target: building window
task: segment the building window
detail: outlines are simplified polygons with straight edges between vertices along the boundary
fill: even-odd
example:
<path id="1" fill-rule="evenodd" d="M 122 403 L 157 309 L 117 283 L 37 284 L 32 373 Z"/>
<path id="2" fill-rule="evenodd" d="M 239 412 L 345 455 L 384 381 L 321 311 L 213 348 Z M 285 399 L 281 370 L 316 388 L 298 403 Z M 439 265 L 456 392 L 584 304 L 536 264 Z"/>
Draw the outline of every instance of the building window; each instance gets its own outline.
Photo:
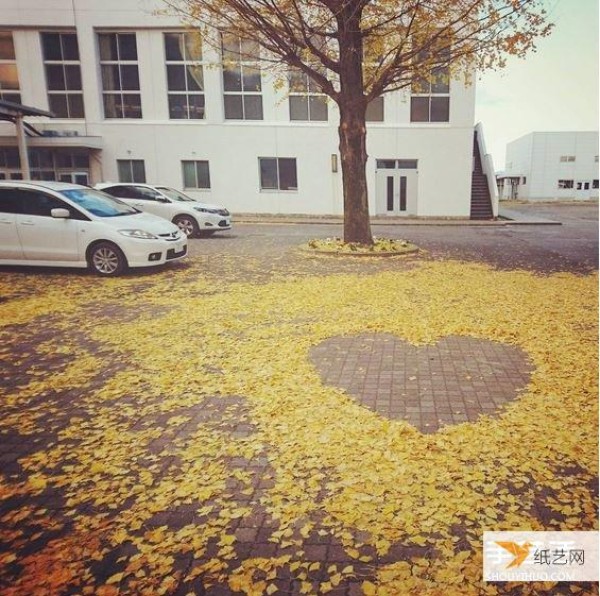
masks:
<path id="1" fill-rule="evenodd" d="M 571 162 L 575 162 L 576 160 L 575 156 L 571 155 L 562 155 L 564 156 L 560 156 L 560 162 L 563 163 Z"/>
<path id="2" fill-rule="evenodd" d="M 56 153 L 56 165 L 57 169 L 66 169 L 70 170 L 85 169 L 89 169 L 89 158 L 87 154 L 78 152 L 61 151 L 60 153 Z"/>
<path id="3" fill-rule="evenodd" d="M 199 35 L 190 33 L 164 33 L 164 40 L 166 61 L 169 113 L 170 119 L 203 119 L 205 114 L 205 103 L 202 58 L 202 42 Z"/>
<path id="4" fill-rule="evenodd" d="M 0 149 L 0 168 L 11 169 L 20 169 L 20 158 L 18 150 L 16 147 L 5 147 Z"/>
<path id="5" fill-rule="evenodd" d="M 184 188 L 189 189 L 210 189 L 209 161 L 182 161 Z"/>
<path id="6" fill-rule="evenodd" d="M 137 59 L 136 33 L 103 33 L 98 35 L 99 43 L 103 91 L 104 115 L 108 119 L 142 118 L 140 87 Z"/>
<path id="7" fill-rule="evenodd" d="M 76 33 L 42 33 L 41 36 L 48 94 L 49 109 L 59 118 L 84 118 L 84 110 L 80 61 Z"/>
<path id="8" fill-rule="evenodd" d="M 599 181 L 598 179 L 594 179 L 592 182 L 592 189 L 599 189 Z"/>
<path id="9" fill-rule="evenodd" d="M 88 184 L 90 170 L 88 153 L 81 150 L 76 150 L 41 148 L 30 148 L 28 152 L 31 180 L 55 180 L 80 184 Z M 0 179 L 17 179 L 15 174 L 20 172 L 20 160 L 17 148 L 8 147 L 0 150 Z"/>
<path id="10" fill-rule="evenodd" d="M 380 96 L 370 101 L 367 106 L 366 113 L 366 122 L 384 122 L 384 97 Z"/>
<path id="11" fill-rule="evenodd" d="M 47 181 L 56 180 L 56 176 L 54 164 L 54 157 L 52 149 L 35 148 L 28 151 L 31 176 L 32 180 L 45 180 Z"/>
<path id="12" fill-rule="evenodd" d="M 307 74 L 297 69 L 291 69 L 288 77 L 289 85 L 289 98 L 290 120 L 295 121 L 328 121 L 328 114 L 327 97 L 321 92 L 319 87 L 313 82 Z"/>
<path id="13" fill-rule="evenodd" d="M 430 82 L 423 80 L 413 85 L 411 99 L 411 122 L 449 122 L 449 104 L 450 100 L 449 91 L 449 82 L 447 78 L 448 68 L 437 69 L 438 73 L 433 76 L 440 77 L 438 82 Z"/>
<path id="14" fill-rule="evenodd" d="M 7 180 L 22 179 L 20 163 L 20 158 L 18 150 L 16 147 L 0 147 L 0 180 Z"/>
<path id="15" fill-rule="evenodd" d="M 526 185 L 527 181 L 527 179 L 524 175 L 524 177 L 522 177 L 522 184 L 525 185 Z"/>
<path id="16" fill-rule="evenodd" d="M 298 190 L 297 181 L 296 158 L 269 158 L 263 157 L 259 158 L 260 176 L 260 186 L 261 190 Z"/>
<path id="17" fill-rule="evenodd" d="M 259 55 L 259 47 L 257 43 L 245 40 L 234 34 L 224 33 L 222 39 L 223 78 L 225 119 L 242 120 L 263 120 L 261 72 L 256 60 Z"/>
<path id="18" fill-rule="evenodd" d="M 572 180 L 558 180 L 558 189 L 573 189 L 574 187 L 574 181 Z"/>
<path id="19" fill-rule="evenodd" d="M 0 31 L 0 99 L 17 103 L 21 103 L 21 99 L 18 75 L 12 32 L 8 31 Z"/>
<path id="20" fill-rule="evenodd" d="M 418 169 L 418 160 L 414 159 L 401 159 L 397 160 L 393 159 L 376 159 L 376 169 Z"/>
<path id="21" fill-rule="evenodd" d="M 428 77 L 420 77 L 413 81 L 411 89 L 411 122 L 449 122 L 450 84 L 448 66 L 439 65 L 432 68 Z M 449 54 L 449 47 L 439 49 L 436 53 L 436 60 L 443 62 L 445 56 Z M 417 60 L 425 62 L 432 59 L 430 52 L 421 52 Z"/>
<path id="22" fill-rule="evenodd" d="M 132 183 L 145 183 L 146 181 L 144 160 L 117 160 L 119 182 Z"/>
<path id="23" fill-rule="evenodd" d="M 63 182 L 68 182 L 85 185 L 89 185 L 90 174 L 89 157 L 87 153 L 62 150 L 55 153 L 55 166 L 57 175 L 56 179 Z"/>

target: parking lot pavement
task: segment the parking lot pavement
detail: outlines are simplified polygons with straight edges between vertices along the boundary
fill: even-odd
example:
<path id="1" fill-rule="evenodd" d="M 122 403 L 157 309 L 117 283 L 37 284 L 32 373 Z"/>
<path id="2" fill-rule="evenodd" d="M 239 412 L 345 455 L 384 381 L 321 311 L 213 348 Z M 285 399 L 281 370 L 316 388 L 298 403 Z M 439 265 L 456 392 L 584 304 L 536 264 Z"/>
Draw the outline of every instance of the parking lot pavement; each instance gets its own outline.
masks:
<path id="1" fill-rule="evenodd" d="M 510 225 L 496 226 L 474 225 L 413 225 L 400 222 L 388 225 L 379 224 L 372 227 L 373 235 L 410 240 L 426 252 L 419 257 L 433 259 L 448 258 L 486 263 L 502 269 L 521 269 L 547 273 L 562 271 L 587 273 L 598 269 L 598 204 L 540 204 L 511 204 L 511 210 L 527 214 L 538 214 L 545 219 L 556 221 L 563 225 Z M 242 269 L 244 260 L 254 259 L 262 271 L 282 273 L 299 269 L 292 249 L 312 238 L 323 238 L 343 235 L 342 224 L 296 223 L 290 216 L 285 224 L 266 218 L 264 223 L 234 223 L 234 231 L 206 240 L 192 241 L 191 256 L 216 255 L 237 260 Z M 347 270 L 360 267 L 368 271 L 391 266 L 378 263 L 347 263 L 346 259 L 330 263 L 325 267 L 315 265 L 315 269 Z M 219 262 L 207 261 L 207 268 L 219 267 Z"/>

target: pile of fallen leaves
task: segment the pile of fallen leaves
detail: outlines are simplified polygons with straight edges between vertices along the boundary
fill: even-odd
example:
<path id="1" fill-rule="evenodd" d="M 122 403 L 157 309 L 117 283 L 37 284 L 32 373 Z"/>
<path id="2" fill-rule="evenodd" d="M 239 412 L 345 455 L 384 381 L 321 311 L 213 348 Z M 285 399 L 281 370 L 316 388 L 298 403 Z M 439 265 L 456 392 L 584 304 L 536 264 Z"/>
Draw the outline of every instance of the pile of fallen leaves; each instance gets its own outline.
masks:
<path id="1" fill-rule="evenodd" d="M 333 238 L 317 239 L 310 240 L 307 245 L 308 248 L 319 252 L 349 254 L 404 254 L 417 251 L 417 247 L 406 240 L 385 238 L 373 237 L 373 244 L 364 244 L 353 242 L 344 242 L 344 240 L 338 237 L 331 237 Z"/>
<path id="2" fill-rule="evenodd" d="M 19 449 L 18 468 L 4 468 L 0 481 L 0 590 L 3 594 L 76 593 L 90 594 L 198 592 L 211 585 L 246 594 L 326 593 L 354 584 L 366 594 L 503 594 L 517 586 L 482 582 L 482 531 L 487 530 L 585 530 L 597 528 L 595 485 L 598 457 L 597 276 L 551 275 L 496 271 L 483 266 L 449 262 L 423 263 L 409 271 L 281 279 L 262 285 L 227 283 L 217 286 L 196 271 L 178 270 L 143 279 L 102 280 L 83 276 L 41 277 L 5 273 L 0 281 L 1 354 L 9 372 L 1 396 L 0 443 Z M 534 367 L 529 386 L 502 414 L 423 435 L 406 422 L 390 421 L 360 406 L 342 390 L 326 386 L 308 359 L 309 349 L 330 337 L 366 333 L 390 333 L 415 344 L 432 343 L 447 335 L 460 335 L 517 345 L 529 355 Z M 521 594 L 554 593 L 554 583 L 518 585 Z"/>

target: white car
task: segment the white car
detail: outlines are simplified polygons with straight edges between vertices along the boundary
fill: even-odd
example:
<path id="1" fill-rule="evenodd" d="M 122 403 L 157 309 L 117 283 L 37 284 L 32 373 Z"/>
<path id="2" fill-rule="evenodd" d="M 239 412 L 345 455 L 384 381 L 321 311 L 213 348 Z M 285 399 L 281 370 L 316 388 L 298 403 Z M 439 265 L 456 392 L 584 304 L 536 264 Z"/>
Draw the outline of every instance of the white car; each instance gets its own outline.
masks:
<path id="1" fill-rule="evenodd" d="M 228 210 L 222 206 L 207 204 L 196 201 L 182 192 L 165 186 L 156 186 L 138 183 L 100 183 L 94 187 L 115 197 L 125 201 L 139 209 L 167 219 L 175 224 L 190 238 L 201 236 L 209 236 L 218 231 L 231 230 L 231 216 Z"/>
<path id="2" fill-rule="evenodd" d="M 23 265 L 69 267 L 88 267 L 97 274 L 104 276 L 118 275 L 130 267 L 143 267 L 159 265 L 169 261 L 180 259 L 187 254 L 187 237 L 173 224 L 139 210 L 102 192 L 83 186 L 63 182 L 12 181 L 0 183 L 0 265 Z"/>

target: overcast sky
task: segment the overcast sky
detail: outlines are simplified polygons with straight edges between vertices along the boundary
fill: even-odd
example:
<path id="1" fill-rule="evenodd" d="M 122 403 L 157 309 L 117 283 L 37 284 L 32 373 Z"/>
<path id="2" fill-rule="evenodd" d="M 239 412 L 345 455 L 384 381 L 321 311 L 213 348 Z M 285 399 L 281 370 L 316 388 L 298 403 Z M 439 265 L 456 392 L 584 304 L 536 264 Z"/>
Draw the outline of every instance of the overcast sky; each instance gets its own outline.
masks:
<path id="1" fill-rule="evenodd" d="M 537 42 L 537 53 L 530 54 L 523 60 L 511 59 L 504 70 L 480 74 L 477 85 L 476 122 L 482 121 L 487 150 L 492 154 L 496 170 L 504 169 L 506 143 L 530 132 L 541 131 L 598 130 L 598 85 L 599 75 L 598 52 L 599 47 L 598 30 L 599 23 L 598 0 L 546 0 L 551 20 L 556 25 L 550 36 Z"/>

